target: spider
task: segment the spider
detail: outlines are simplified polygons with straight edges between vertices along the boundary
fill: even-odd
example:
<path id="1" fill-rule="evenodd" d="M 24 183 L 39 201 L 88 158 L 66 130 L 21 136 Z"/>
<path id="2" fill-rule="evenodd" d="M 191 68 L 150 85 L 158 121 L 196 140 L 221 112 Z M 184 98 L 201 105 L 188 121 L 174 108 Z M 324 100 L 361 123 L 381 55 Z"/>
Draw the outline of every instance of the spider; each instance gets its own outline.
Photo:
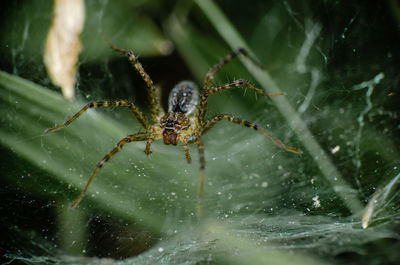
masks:
<path id="1" fill-rule="evenodd" d="M 68 125 L 90 108 L 107 107 L 128 107 L 146 131 L 142 133 L 131 134 L 119 141 L 115 147 L 97 164 L 83 190 L 70 207 L 72 209 L 76 207 L 86 193 L 95 176 L 105 163 L 123 148 L 127 143 L 139 141 L 147 141 L 144 152 L 148 155 L 152 153 L 150 149 L 152 142 L 162 138 L 165 145 L 176 145 L 180 142 L 182 142 L 187 162 L 191 163 L 191 157 L 189 151 L 188 144 L 197 144 L 198 148 L 200 164 L 200 180 L 197 207 L 197 215 L 202 216 L 202 197 L 205 174 L 205 165 L 204 146 L 202 138 L 217 122 L 224 120 L 251 128 L 263 134 L 271 140 L 279 147 L 285 150 L 299 154 L 303 153 L 301 151 L 284 144 L 258 125 L 251 122 L 234 117 L 228 114 L 219 114 L 207 120 L 207 101 L 209 96 L 226 89 L 237 87 L 246 87 L 253 90 L 258 94 L 267 97 L 284 95 L 283 93 L 275 94 L 267 94 L 261 90 L 255 87 L 248 82 L 242 79 L 220 85 L 214 85 L 213 81 L 215 73 L 237 56 L 241 54 L 256 63 L 254 59 L 250 57 L 246 50 L 242 48 L 236 49 L 215 65 L 207 72 L 201 94 L 198 89 L 195 83 L 191 81 L 182 81 L 175 85 L 171 91 L 168 100 L 168 111 L 166 114 L 162 108 L 159 88 L 155 86 L 152 80 L 136 57 L 132 51 L 116 47 L 104 38 L 108 45 L 114 50 L 126 56 L 141 76 L 147 86 L 150 99 L 152 124 L 139 108 L 127 100 L 105 101 L 92 102 L 88 103 L 78 112 L 63 124 L 46 130 L 46 132 L 52 132 Z"/>

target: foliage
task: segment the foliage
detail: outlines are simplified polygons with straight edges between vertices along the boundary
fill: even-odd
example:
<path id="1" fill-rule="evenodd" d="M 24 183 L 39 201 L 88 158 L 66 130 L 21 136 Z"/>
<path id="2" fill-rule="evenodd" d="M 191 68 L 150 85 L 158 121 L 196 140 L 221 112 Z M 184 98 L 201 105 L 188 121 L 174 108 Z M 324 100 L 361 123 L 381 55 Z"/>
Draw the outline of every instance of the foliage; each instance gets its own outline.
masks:
<path id="1" fill-rule="evenodd" d="M 42 60 L 44 40 L 51 20 L 51 6 L 48 1 L 15 1 L 4 7 L 0 27 L 2 37 L 0 82 L 1 206 L 2 229 L 6 234 L 0 241 L 0 248 L 8 260 L 30 264 L 96 264 L 103 263 L 140 264 L 374 264 L 396 264 L 399 260 L 399 159 L 398 62 L 400 58 L 396 16 L 389 16 L 393 6 L 380 3 L 349 4 L 345 1 L 334 2 L 260 1 L 241 2 L 201 0 L 193 1 L 152 1 L 87 1 L 87 19 L 82 37 L 83 49 L 80 58 L 76 102 L 65 101 L 48 79 Z M 204 216 L 199 220 L 195 215 L 199 174 L 199 164 L 195 145 L 190 148 L 193 162 L 187 165 L 182 146 L 173 147 L 157 142 L 152 145 L 152 156 L 144 155 L 144 143 L 129 144 L 102 168 L 79 207 L 73 211 L 66 210 L 84 186 L 95 165 L 123 136 L 140 131 L 140 126 L 127 109 L 99 110 L 89 111 L 65 129 L 46 135 L 44 130 L 65 121 L 89 101 L 121 98 L 130 100 L 147 111 L 146 86 L 124 57 L 111 51 L 97 34 L 101 31 L 117 46 L 134 50 L 157 85 L 162 86 L 164 102 L 173 84 L 182 79 L 193 79 L 200 84 L 209 68 L 233 49 L 242 46 L 263 64 L 266 69 L 259 69 L 242 57 L 217 73 L 216 84 L 243 78 L 270 93 L 285 91 L 286 97 L 264 99 L 240 88 L 211 96 L 209 114 L 228 113 L 257 123 L 285 143 L 303 150 L 304 154 L 300 156 L 280 150 L 262 135 L 228 122 L 219 124 L 204 138 L 206 157 L 206 180 L 204 194 Z"/>

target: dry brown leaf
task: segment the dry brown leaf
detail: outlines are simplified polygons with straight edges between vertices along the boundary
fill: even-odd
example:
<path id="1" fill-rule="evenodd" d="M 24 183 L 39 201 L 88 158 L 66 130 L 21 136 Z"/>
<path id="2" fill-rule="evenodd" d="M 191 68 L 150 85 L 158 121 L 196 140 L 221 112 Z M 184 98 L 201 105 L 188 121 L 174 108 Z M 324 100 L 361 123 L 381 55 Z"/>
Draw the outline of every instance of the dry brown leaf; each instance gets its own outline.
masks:
<path id="1" fill-rule="evenodd" d="M 52 24 L 47 36 L 44 54 L 44 60 L 49 76 L 54 84 L 61 87 L 64 97 L 68 99 L 74 99 L 74 89 L 76 78 L 76 66 L 81 48 L 79 36 L 83 28 L 85 17 L 85 9 L 84 0 L 54 0 L 54 14 Z"/>

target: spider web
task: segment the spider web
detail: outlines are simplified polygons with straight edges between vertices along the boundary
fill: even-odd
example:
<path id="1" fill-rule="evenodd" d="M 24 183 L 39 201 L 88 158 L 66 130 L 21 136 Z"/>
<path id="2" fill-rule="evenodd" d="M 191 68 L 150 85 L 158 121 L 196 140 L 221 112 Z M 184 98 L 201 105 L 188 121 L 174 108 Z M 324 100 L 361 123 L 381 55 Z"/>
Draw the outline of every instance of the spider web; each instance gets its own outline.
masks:
<path id="1" fill-rule="evenodd" d="M 300 124 L 293 118 L 285 118 L 285 112 L 273 101 L 257 96 L 251 90 L 233 89 L 210 97 L 208 115 L 227 113 L 258 124 L 284 143 L 304 151 L 300 156 L 280 149 L 262 135 L 245 127 L 222 120 L 204 138 L 206 161 L 206 177 L 203 196 L 204 217 L 198 222 L 196 212 L 199 175 L 198 150 L 191 145 L 192 164 L 186 164 L 183 146 L 164 146 L 160 140 L 152 145 L 152 156 L 143 154 L 145 143 L 130 143 L 101 169 L 78 209 L 71 211 L 66 209 L 83 188 L 95 165 L 123 136 L 144 131 L 127 109 L 98 109 L 89 111 L 65 129 L 48 135 L 43 134 L 45 129 L 63 122 L 89 101 L 123 99 L 132 101 L 149 114 L 145 84 L 124 57 L 112 52 L 96 33 L 101 31 L 117 46 L 134 50 L 154 82 L 162 87 L 164 104 L 172 86 L 180 80 L 193 80 L 200 84 L 209 68 L 230 52 L 232 43 L 218 30 L 223 18 L 201 6 L 212 1 L 190 4 L 183 1 L 165 4 L 154 1 L 136 1 L 128 4 L 105 1 L 87 1 L 87 17 L 82 39 L 83 49 L 79 60 L 75 102 L 64 101 L 48 91 L 59 91 L 50 82 L 42 62 L 43 43 L 52 17 L 51 5 L 46 1 L 15 1 L 3 7 L 0 28 L 4 43 L 1 49 L 1 70 L 12 75 L 0 74 L 1 96 L 1 214 L 4 236 L 0 241 L 0 250 L 5 262 L 33 264 L 104 264 L 116 262 L 123 264 L 319 264 L 323 263 L 370 264 L 378 263 L 395 264 L 400 260 L 397 250 L 399 245 L 399 137 L 398 86 L 399 39 L 395 26 L 400 22 L 394 0 L 386 5 L 374 2 L 357 5 L 345 1 L 327 2 L 257 1 L 233 4 L 229 1 L 218 1 L 218 6 L 232 23 L 232 30 L 240 33 L 257 59 L 261 62 L 279 88 L 287 94 L 284 98 L 299 116 Z M 218 72 L 215 83 L 221 84 L 242 78 L 265 90 L 251 71 L 237 59 Z M 305 125 L 312 137 L 308 139 L 300 127 Z M 209 16 L 221 21 L 216 24 Z"/>

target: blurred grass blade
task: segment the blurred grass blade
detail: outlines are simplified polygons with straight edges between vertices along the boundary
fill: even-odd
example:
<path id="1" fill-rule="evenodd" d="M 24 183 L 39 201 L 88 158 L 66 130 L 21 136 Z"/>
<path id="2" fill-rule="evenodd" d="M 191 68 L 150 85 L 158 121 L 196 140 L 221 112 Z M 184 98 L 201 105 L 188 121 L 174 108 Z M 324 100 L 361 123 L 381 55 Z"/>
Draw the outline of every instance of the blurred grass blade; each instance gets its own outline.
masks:
<path id="1" fill-rule="evenodd" d="M 286 97 L 273 97 L 272 99 L 281 113 L 285 118 L 298 137 L 325 177 L 331 184 L 333 188 L 353 214 L 359 214 L 363 208 L 357 196 L 357 191 L 352 188 L 343 178 L 331 160 L 323 149 L 313 136 L 300 116 L 290 104 Z M 212 0 L 194 0 L 208 18 L 212 24 L 232 49 L 240 47 L 247 49 L 250 54 L 254 54 L 247 44 L 218 7 Z M 282 91 L 266 71 L 260 69 L 250 61 L 240 58 L 249 71 L 269 94 L 274 94 L 282 92 Z"/>
<path id="2" fill-rule="evenodd" d="M 393 198 L 389 200 L 389 196 L 392 192 L 398 183 L 400 178 L 400 174 L 395 175 L 389 182 L 382 187 L 377 188 L 375 192 L 371 197 L 366 207 L 365 208 L 361 224 L 363 229 L 367 229 L 372 220 L 372 218 L 376 218 L 377 215 L 391 206 L 390 202 Z"/>

